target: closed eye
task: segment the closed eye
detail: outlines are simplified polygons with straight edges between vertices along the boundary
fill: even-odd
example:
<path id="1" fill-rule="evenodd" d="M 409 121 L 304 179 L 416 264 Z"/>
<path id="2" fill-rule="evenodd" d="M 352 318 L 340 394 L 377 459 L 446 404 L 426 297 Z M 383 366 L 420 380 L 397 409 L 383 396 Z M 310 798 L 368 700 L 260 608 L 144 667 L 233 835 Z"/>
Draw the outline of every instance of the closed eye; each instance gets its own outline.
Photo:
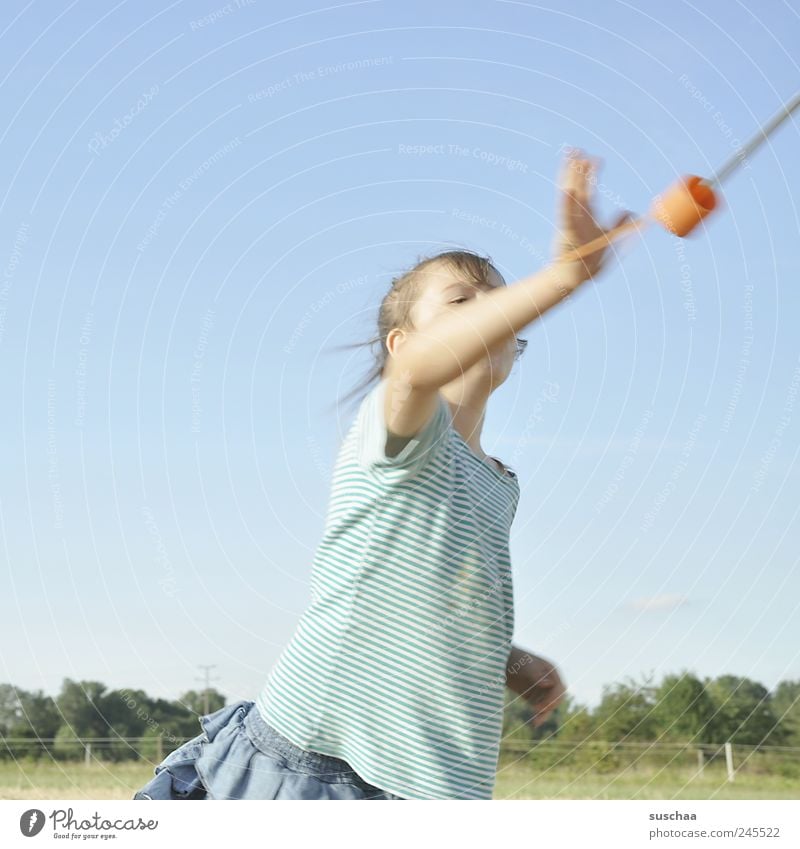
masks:
<path id="1" fill-rule="evenodd" d="M 462 296 L 458 298 L 450 301 L 450 303 L 459 303 L 459 302 L 467 300 L 466 296 Z"/>

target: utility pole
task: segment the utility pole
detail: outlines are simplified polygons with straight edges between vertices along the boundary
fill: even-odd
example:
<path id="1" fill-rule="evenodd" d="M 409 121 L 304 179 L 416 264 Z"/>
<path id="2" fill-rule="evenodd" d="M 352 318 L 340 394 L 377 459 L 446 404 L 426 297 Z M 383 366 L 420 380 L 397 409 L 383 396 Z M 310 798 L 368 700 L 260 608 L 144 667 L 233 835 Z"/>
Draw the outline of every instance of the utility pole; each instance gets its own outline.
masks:
<path id="1" fill-rule="evenodd" d="M 204 688 L 203 692 L 204 700 L 204 713 L 206 716 L 209 712 L 209 694 L 210 684 L 212 680 L 219 680 L 219 678 L 211 678 L 210 670 L 216 667 L 216 664 L 206 665 L 198 664 L 198 667 L 204 670 L 204 677 L 195 679 L 204 681 Z"/>

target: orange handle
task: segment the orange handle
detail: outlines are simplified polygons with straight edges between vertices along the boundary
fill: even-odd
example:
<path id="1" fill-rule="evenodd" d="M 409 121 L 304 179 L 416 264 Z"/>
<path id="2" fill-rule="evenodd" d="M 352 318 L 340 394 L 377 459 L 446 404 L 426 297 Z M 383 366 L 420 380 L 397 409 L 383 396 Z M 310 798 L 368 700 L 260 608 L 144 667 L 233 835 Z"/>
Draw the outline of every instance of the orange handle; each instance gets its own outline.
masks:
<path id="1" fill-rule="evenodd" d="M 686 175 L 673 185 L 664 193 L 656 196 L 650 210 L 650 216 L 675 235 L 682 237 L 691 232 L 718 204 L 717 196 L 709 184 L 700 177 L 693 175 Z"/>

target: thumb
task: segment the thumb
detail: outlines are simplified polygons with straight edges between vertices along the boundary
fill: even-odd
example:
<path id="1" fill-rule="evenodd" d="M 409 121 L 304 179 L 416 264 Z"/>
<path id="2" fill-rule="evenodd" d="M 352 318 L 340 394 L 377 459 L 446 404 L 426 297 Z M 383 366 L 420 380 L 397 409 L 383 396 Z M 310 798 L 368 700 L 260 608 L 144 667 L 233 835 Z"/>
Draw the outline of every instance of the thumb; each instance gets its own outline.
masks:
<path id="1" fill-rule="evenodd" d="M 634 217 L 633 212 L 627 210 L 618 215 L 614 221 L 610 229 L 614 229 L 620 226 L 628 221 L 632 221 Z"/>

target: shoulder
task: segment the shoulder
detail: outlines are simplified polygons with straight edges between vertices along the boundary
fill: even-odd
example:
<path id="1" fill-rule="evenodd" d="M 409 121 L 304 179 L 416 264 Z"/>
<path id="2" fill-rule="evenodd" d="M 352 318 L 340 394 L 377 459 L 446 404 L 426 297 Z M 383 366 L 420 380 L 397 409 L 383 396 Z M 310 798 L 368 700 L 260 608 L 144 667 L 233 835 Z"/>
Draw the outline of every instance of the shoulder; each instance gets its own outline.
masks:
<path id="1" fill-rule="evenodd" d="M 401 436 L 392 432 L 386 424 L 385 403 L 389 380 L 381 378 L 378 383 L 371 387 L 361 401 L 350 435 L 351 441 L 355 443 L 355 455 L 362 468 L 375 477 L 381 477 L 388 481 L 398 482 L 417 474 L 447 450 L 447 434 L 451 424 L 449 408 L 441 393 L 437 393 L 438 403 L 425 424 L 413 435 Z M 398 398 L 397 403 L 403 403 L 404 398 Z"/>
<path id="2" fill-rule="evenodd" d="M 492 455 L 489 455 L 491 460 L 492 460 L 500 473 L 505 475 L 511 478 L 517 478 L 517 476 L 513 469 L 504 464 L 500 459 Z"/>

